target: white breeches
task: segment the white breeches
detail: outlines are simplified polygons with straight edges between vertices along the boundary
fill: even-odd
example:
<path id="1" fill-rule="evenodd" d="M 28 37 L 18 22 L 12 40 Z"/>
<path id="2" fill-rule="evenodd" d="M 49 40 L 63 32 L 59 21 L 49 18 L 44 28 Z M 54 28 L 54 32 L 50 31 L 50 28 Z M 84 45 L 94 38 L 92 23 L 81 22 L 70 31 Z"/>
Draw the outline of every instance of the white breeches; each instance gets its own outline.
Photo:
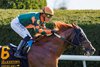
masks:
<path id="1" fill-rule="evenodd" d="M 11 23 L 11 28 L 18 34 L 23 38 L 25 38 L 28 34 L 32 39 L 32 37 L 27 29 L 28 28 L 25 28 L 20 22 L 19 24 L 19 20 L 20 19 L 16 18 L 12 20 Z"/>

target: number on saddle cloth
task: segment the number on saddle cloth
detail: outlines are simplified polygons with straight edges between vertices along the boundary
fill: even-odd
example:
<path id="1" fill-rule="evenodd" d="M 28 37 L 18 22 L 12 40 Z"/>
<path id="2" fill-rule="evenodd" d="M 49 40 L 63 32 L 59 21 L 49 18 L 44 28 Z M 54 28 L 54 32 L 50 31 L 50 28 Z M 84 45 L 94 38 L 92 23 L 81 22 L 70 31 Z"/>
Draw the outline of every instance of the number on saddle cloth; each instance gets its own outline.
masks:
<path id="1" fill-rule="evenodd" d="M 5 60 L 5 62 L 10 61 L 17 61 L 21 63 L 19 64 L 18 65 L 21 67 L 29 67 L 28 63 L 28 59 L 23 59 L 19 58 L 21 59 L 15 57 L 14 54 L 16 51 L 17 50 L 17 46 L 11 43 L 6 43 L 6 45 L 10 48 L 9 53 L 10 53 L 10 57 L 9 58 Z M 14 64 L 16 67 L 17 65 L 16 63 L 12 63 L 12 64 L 7 65 L 9 66 L 13 66 L 11 65 Z M 5 65 L 7 64 L 2 64 Z M 0 51 L 1 53 L 1 49 Z M 2 62 L 2 59 L 1 60 Z M 1 67 L 1 64 L 0 66 Z"/>

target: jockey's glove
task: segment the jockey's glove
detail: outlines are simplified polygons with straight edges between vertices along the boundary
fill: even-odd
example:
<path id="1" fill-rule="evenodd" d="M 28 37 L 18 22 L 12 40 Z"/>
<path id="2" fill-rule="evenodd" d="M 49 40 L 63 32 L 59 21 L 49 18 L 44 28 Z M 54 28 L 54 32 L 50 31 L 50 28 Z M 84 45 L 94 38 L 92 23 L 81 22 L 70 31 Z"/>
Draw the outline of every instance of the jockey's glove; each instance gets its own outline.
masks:
<path id="1" fill-rule="evenodd" d="M 52 34 L 57 33 L 57 30 L 51 30 L 51 32 Z"/>

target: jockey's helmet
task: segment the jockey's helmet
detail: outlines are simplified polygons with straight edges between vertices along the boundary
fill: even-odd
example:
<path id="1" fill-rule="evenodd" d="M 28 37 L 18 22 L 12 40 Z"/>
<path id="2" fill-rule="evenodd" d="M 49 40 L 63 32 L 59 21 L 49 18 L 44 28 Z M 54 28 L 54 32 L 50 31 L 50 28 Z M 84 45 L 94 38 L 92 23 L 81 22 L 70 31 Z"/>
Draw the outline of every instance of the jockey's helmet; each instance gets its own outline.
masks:
<path id="1" fill-rule="evenodd" d="M 53 9 L 47 6 L 46 6 L 42 9 L 42 13 L 48 14 L 53 16 L 54 14 L 54 13 Z"/>

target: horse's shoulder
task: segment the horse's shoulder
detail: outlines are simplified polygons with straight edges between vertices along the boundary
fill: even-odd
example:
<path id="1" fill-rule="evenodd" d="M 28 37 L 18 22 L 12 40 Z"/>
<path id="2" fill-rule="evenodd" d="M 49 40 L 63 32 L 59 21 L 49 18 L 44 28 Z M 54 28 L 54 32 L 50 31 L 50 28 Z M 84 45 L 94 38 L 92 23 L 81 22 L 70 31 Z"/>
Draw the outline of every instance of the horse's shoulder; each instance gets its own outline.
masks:
<path id="1" fill-rule="evenodd" d="M 37 36 L 39 37 L 35 37 L 35 43 L 36 45 L 39 44 L 47 42 L 50 40 L 50 37 L 46 36 Z"/>

